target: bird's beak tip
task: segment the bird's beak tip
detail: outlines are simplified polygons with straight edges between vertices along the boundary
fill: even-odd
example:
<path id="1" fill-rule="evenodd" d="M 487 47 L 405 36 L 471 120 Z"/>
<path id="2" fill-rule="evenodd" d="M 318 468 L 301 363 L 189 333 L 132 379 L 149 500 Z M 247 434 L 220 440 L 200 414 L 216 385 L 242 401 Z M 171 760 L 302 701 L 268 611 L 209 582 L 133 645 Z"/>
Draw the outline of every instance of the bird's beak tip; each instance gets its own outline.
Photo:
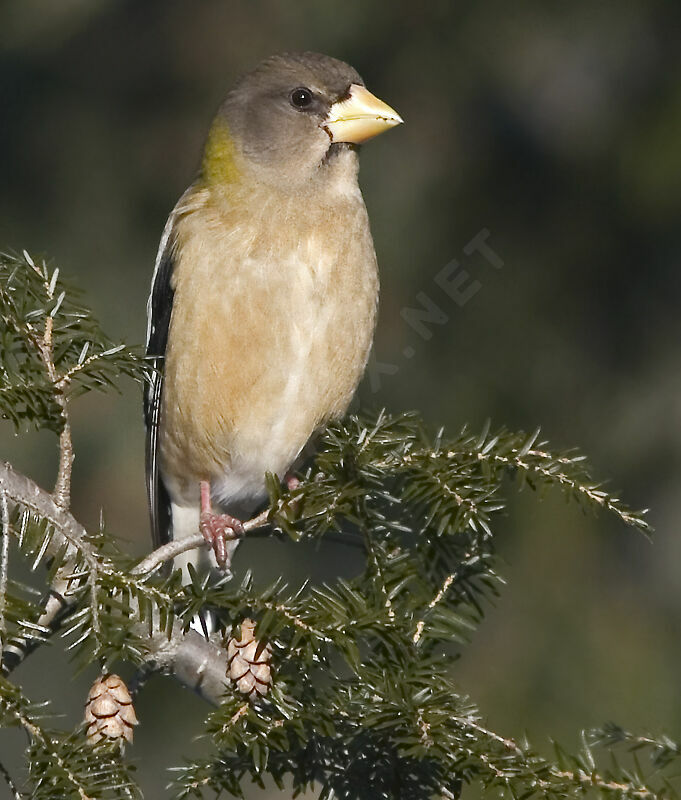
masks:
<path id="1" fill-rule="evenodd" d="M 404 122 L 402 117 L 393 109 L 370 92 L 365 87 L 358 84 L 352 84 L 347 95 L 332 105 L 324 122 L 324 127 L 333 142 L 346 142 L 358 144 Z"/>

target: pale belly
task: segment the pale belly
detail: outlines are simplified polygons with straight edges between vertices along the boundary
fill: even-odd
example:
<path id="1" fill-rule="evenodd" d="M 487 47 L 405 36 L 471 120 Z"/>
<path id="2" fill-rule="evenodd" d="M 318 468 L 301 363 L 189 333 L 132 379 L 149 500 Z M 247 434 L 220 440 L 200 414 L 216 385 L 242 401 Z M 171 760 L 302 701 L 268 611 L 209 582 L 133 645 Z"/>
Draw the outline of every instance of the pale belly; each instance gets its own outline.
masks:
<path id="1" fill-rule="evenodd" d="M 366 363 L 373 333 L 377 291 L 377 274 L 372 245 L 367 249 L 368 228 L 329 256 L 309 238 L 274 265 L 245 259 L 239 263 L 217 264 L 206 261 L 201 247 L 190 241 L 181 255 L 193 264 L 178 279 L 166 359 L 161 434 L 161 471 L 174 503 L 193 506 L 198 500 L 198 481 L 211 480 L 214 499 L 226 505 L 263 498 L 267 471 L 283 477 L 314 432 L 327 421 L 345 413 Z"/>

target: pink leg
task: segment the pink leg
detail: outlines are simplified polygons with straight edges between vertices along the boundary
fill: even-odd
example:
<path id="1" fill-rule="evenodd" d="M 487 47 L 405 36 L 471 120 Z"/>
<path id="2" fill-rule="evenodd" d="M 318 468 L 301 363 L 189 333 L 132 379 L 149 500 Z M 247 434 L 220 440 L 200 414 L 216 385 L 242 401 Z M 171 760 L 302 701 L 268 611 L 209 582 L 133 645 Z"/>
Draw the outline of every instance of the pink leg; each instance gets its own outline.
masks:
<path id="1" fill-rule="evenodd" d="M 290 473 L 287 473 L 284 479 L 284 483 L 290 493 L 294 492 L 301 484 L 301 481 L 294 475 Z M 299 500 L 290 501 L 290 507 L 296 517 L 300 515 L 302 502 Z"/>
<path id="2" fill-rule="evenodd" d="M 294 475 L 287 473 L 284 480 L 288 490 L 293 491 L 300 486 L 300 480 Z"/>
<path id="3" fill-rule="evenodd" d="M 243 535 L 244 531 L 242 522 L 227 514 L 216 514 L 212 512 L 210 494 L 210 481 L 200 481 L 201 505 L 200 530 L 208 544 L 213 548 L 218 565 L 224 568 L 227 564 L 227 554 L 226 541 L 235 539 Z"/>

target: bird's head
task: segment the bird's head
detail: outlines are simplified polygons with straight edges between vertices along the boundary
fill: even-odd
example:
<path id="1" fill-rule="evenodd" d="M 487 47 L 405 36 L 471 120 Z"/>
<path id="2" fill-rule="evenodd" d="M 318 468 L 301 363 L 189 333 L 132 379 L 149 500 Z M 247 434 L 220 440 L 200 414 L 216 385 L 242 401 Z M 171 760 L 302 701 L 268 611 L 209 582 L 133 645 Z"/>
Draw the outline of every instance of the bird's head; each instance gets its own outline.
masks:
<path id="1" fill-rule="evenodd" d="M 355 146 L 403 121 L 398 114 L 366 89 L 360 75 L 346 63 L 318 53 L 296 53 L 273 56 L 241 78 L 222 105 L 210 131 L 204 155 L 203 174 L 207 183 L 220 184 L 252 179 L 281 187 L 299 187 L 319 177 L 321 168 L 339 162 L 336 168 L 357 172 Z"/>

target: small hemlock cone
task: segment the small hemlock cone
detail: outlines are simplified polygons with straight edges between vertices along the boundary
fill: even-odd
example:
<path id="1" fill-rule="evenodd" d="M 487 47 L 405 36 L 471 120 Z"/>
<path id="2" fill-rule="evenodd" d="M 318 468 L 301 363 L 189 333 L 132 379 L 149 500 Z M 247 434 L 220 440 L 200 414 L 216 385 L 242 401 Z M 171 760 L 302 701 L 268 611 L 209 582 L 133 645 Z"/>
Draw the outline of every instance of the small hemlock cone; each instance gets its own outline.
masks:
<path id="1" fill-rule="evenodd" d="M 266 695 L 272 683 L 272 677 L 270 663 L 272 649 L 269 644 L 262 645 L 254 638 L 255 622 L 248 618 L 242 621 L 240 639 L 230 637 L 227 644 L 228 662 L 227 676 L 235 682 L 238 690 L 252 699 Z"/>
<path id="2" fill-rule="evenodd" d="M 133 726 L 138 724 L 131 697 L 126 685 L 120 677 L 114 674 L 108 674 L 102 676 L 95 681 L 89 692 L 85 708 L 85 722 L 87 726 L 87 738 L 90 744 L 94 744 L 102 740 L 121 741 L 133 742 Z"/>

